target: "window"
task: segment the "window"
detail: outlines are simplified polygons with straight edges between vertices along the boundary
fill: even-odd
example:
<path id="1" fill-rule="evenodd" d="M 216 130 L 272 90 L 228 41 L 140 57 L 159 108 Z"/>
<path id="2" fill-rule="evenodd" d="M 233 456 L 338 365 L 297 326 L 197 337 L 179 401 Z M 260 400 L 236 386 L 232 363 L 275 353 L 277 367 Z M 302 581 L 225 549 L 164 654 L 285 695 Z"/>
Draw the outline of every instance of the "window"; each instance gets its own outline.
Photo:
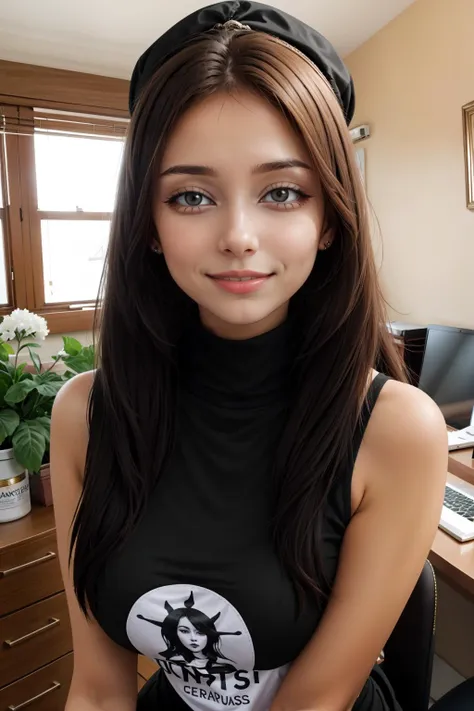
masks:
<path id="1" fill-rule="evenodd" d="M 127 124 L 127 119 L 101 117 L 28 107 L 0 106 L 0 139 L 2 143 L 0 154 L 0 177 L 2 186 L 0 208 L 0 281 L 0 313 L 5 313 L 15 306 L 32 310 L 45 316 L 52 332 L 90 328 L 108 243 L 110 225 Z"/>
<path id="2" fill-rule="evenodd" d="M 6 190 L 6 182 L 3 169 L 4 163 L 2 156 L 4 155 L 3 138 L 0 134 L 0 307 L 8 306 L 9 301 L 5 254 L 6 232 L 6 212 L 5 207 L 6 201 L 4 193 Z"/>

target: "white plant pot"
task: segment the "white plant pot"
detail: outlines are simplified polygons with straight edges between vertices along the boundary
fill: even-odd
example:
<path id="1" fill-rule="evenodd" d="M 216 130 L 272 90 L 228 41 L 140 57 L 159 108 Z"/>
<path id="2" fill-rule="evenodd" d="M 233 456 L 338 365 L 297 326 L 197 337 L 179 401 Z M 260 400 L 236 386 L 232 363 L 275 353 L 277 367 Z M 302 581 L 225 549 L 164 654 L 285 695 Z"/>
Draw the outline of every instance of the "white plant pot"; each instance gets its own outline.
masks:
<path id="1" fill-rule="evenodd" d="M 31 511 L 31 502 L 29 484 L 29 479 L 27 473 L 18 463 L 14 458 L 13 453 L 13 449 L 0 450 L 0 523 L 8 522 L 21 518 L 26 515 Z"/>

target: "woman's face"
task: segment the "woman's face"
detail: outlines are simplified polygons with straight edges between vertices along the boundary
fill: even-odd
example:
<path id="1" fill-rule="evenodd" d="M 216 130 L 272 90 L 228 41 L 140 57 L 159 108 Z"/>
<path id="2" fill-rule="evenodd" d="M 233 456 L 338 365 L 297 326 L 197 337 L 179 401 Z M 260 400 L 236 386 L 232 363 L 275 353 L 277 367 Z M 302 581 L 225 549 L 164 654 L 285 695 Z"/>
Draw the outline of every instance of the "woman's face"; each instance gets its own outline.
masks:
<path id="1" fill-rule="evenodd" d="M 307 279 L 314 265 L 318 247 L 322 245 L 323 203 L 320 185 L 304 146 L 277 110 L 253 93 L 239 92 L 232 95 L 216 95 L 204 100 L 188 111 L 179 122 L 166 147 L 157 184 L 154 206 L 154 218 L 165 260 L 172 276 L 181 289 L 198 304 L 203 323 L 217 334 L 229 338 L 248 338 L 273 328 L 285 318 L 290 299 Z"/>
<path id="2" fill-rule="evenodd" d="M 177 629 L 178 638 L 185 648 L 195 653 L 203 651 L 205 649 L 207 642 L 207 636 L 197 630 L 187 617 L 182 617 L 179 622 Z"/>

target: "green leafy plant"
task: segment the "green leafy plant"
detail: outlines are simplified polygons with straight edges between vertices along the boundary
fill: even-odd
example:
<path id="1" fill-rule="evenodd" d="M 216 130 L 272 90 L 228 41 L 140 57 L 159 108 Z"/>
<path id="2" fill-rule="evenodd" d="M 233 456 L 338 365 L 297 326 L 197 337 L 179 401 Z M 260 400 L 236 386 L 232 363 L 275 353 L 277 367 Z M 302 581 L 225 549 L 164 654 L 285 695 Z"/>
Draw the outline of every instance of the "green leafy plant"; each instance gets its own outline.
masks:
<path id="1" fill-rule="evenodd" d="M 45 370 L 37 351 L 40 345 L 31 339 L 43 340 L 49 333 L 45 319 L 26 310 L 17 309 L 0 322 L 0 449 L 12 448 L 14 458 L 26 469 L 33 473 L 38 472 L 42 464 L 49 461 L 49 452 L 51 413 L 55 398 L 64 383 L 76 374 L 92 370 L 94 366 L 94 346 L 83 346 L 77 339 L 63 335 L 63 348 L 57 355 L 52 357 L 53 364 Z M 27 367 L 26 363 L 18 361 L 20 353 L 26 350 L 29 354 L 32 366 Z M 65 367 L 62 372 L 53 372 L 54 367 L 61 361 Z M 12 348 L 10 342 L 16 343 L 16 349 Z"/>
<path id="2" fill-rule="evenodd" d="M 75 338 L 67 336 L 63 336 L 63 350 L 57 355 L 52 358 L 57 361 L 62 360 L 66 368 L 64 375 L 65 379 L 69 379 L 75 375 L 80 373 L 87 372 L 94 369 L 95 365 L 95 354 L 93 345 L 88 346 L 84 346 Z"/>
<path id="3" fill-rule="evenodd" d="M 0 325 L 0 416 L 0 448 L 5 449 L 12 447 L 15 459 L 28 470 L 34 472 L 39 470 L 46 450 L 49 444 L 51 412 L 55 397 L 64 382 L 64 377 L 52 371 L 52 367 L 44 370 L 39 356 L 36 351 L 40 346 L 32 338 L 44 339 L 48 332 L 46 322 L 43 318 L 24 310 L 17 309 L 4 319 Z M 19 355 L 24 350 L 28 350 L 33 366 L 33 372 L 25 371 L 26 363 L 19 363 Z M 8 341 L 17 342 L 16 354 Z"/>

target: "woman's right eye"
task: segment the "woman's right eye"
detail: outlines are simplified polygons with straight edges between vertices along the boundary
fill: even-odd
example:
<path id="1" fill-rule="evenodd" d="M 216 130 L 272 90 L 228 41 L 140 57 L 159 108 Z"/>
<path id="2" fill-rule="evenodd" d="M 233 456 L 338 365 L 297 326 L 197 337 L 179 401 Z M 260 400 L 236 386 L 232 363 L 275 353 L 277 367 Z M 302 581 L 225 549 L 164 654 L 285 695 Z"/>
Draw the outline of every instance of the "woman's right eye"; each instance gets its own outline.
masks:
<path id="1" fill-rule="evenodd" d="M 185 191 L 174 195 L 168 200 L 169 204 L 173 204 L 185 208 L 198 208 L 210 205 L 215 204 L 209 197 L 198 191 Z"/>

